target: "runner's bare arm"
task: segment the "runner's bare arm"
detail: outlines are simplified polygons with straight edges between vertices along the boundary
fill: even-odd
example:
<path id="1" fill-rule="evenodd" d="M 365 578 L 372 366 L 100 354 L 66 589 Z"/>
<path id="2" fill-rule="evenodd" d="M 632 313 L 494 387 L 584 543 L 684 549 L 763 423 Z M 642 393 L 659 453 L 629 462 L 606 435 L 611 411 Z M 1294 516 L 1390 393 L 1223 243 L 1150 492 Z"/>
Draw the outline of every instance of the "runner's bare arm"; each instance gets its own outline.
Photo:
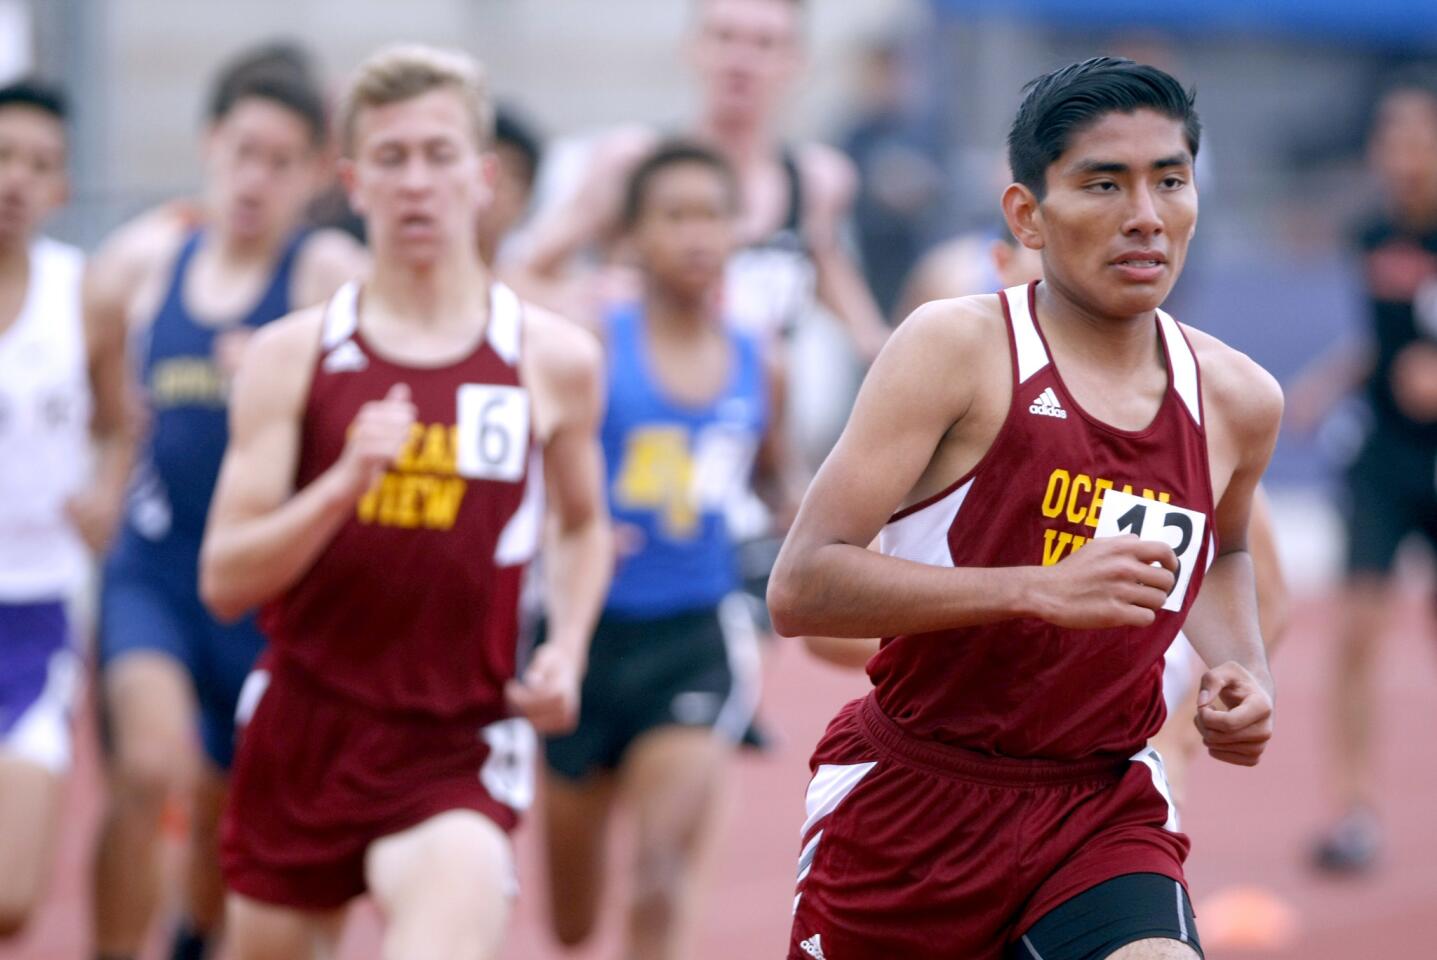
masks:
<path id="1" fill-rule="evenodd" d="M 574 190 L 542 214 L 534 229 L 530 247 L 521 265 L 521 271 L 543 281 L 552 281 L 561 276 L 572 257 L 586 247 L 605 241 L 619 222 L 624 187 L 630 173 L 658 141 L 653 131 L 640 127 L 629 127 L 607 134 L 594 146 L 583 178 Z"/>
<path id="2" fill-rule="evenodd" d="M 813 197 L 807 205 L 805 238 L 815 265 L 818 300 L 843 324 L 864 360 L 871 363 L 887 338 L 889 330 L 858 266 L 843 245 L 841 235 L 843 225 L 849 216 L 857 186 L 857 175 L 850 161 L 834 149 L 814 143 L 805 150 L 802 159 L 805 180 Z"/>
<path id="3" fill-rule="evenodd" d="M 1230 477 L 1216 504 L 1215 533 L 1220 547 L 1184 630 L 1195 649 L 1209 667 L 1199 686 L 1197 723 L 1211 755 L 1218 759 L 1243 765 L 1256 764 L 1272 732 L 1274 689 L 1260 631 L 1253 559 L 1248 549 L 1249 527 L 1254 493 L 1274 447 L 1282 415 L 1282 394 L 1274 379 L 1250 359 L 1205 337 L 1200 355 L 1204 373 L 1204 406 L 1207 413 L 1210 457 L 1218 464 L 1232 463 Z"/>
<path id="4" fill-rule="evenodd" d="M 839 667 L 857 670 L 865 669 L 867 663 L 879 649 L 880 641 L 874 638 L 846 638 L 815 636 L 803 636 L 802 642 L 809 653 L 818 658 Z"/>
<path id="5" fill-rule="evenodd" d="M 307 309 L 261 329 L 248 345 L 231 396 L 229 441 L 212 505 L 201 555 L 201 596 L 213 615 L 227 621 L 282 593 L 302 576 L 351 513 L 357 500 L 391 461 L 408 435 L 414 412 L 405 395 L 366 404 L 357 417 L 343 453 L 333 466 L 296 494 L 293 486 L 299 453 L 303 411 L 319 341 L 321 307 Z"/>
<path id="6" fill-rule="evenodd" d="M 756 460 L 754 483 L 756 491 L 774 517 L 774 524 L 779 531 L 787 530 L 805 491 L 802 471 L 793 453 L 787 416 L 788 404 L 788 387 L 786 370 L 775 351 L 765 351 L 763 359 L 767 377 L 769 410 L 768 419 Z"/>
<path id="7" fill-rule="evenodd" d="M 1094 541 L 1053 567 L 945 568 L 889 557 L 867 549 L 889 517 L 908 498 L 948 431 L 958 429 L 977 395 L 978 367 L 985 359 L 982 297 L 929 303 L 899 326 L 868 374 L 842 436 L 813 481 L 778 558 L 767 594 L 776 631 L 787 636 L 871 637 L 924 632 L 1032 616 L 1068 626 L 1144 625 L 1151 623 L 1170 586 L 1175 559 L 1167 546 L 1126 537 Z"/>
<path id="8" fill-rule="evenodd" d="M 1253 560 L 1260 632 L 1269 661 L 1285 633 L 1290 617 L 1290 595 L 1281 566 L 1271 512 L 1271 505 L 1265 490 L 1260 484 L 1254 496 L 1248 530 L 1248 550 Z"/>
<path id="9" fill-rule="evenodd" d="M 126 488 L 139 432 L 139 405 L 135 387 L 130 382 L 126 351 L 127 299 L 136 281 L 136 266 L 119 258 L 100 256 L 87 265 L 83 285 L 83 308 L 88 374 L 94 405 L 91 429 L 97 453 L 90 484 L 66 504 L 68 516 L 90 548 L 98 553 L 103 551 L 112 538 L 122 512 Z"/>
<path id="10" fill-rule="evenodd" d="M 1375 345 L 1367 341 L 1342 341 L 1306 365 L 1288 385 L 1287 415 L 1293 427 L 1303 434 L 1313 433 L 1344 396 L 1358 389 L 1374 370 L 1377 362 Z"/>
<path id="11" fill-rule="evenodd" d="M 604 492 L 604 465 L 597 432 L 602 415 L 605 392 L 601 351 L 593 336 L 564 320 L 529 307 L 526 328 L 529 369 L 536 369 L 536 408 L 551 411 L 540 430 L 544 445 L 544 473 L 548 511 L 544 557 L 548 637 L 519 682 L 511 682 L 507 690 L 509 700 L 543 732 L 552 733 L 571 729 L 577 718 L 579 684 L 586 665 L 589 642 L 611 579 L 614 551 Z"/>
<path id="12" fill-rule="evenodd" d="M 343 284 L 364 274 L 369 266 L 369 256 L 364 247 L 348 234 L 336 229 L 317 230 L 307 237 L 298 261 L 293 284 L 293 303 L 299 307 L 311 306 L 327 299 Z"/>

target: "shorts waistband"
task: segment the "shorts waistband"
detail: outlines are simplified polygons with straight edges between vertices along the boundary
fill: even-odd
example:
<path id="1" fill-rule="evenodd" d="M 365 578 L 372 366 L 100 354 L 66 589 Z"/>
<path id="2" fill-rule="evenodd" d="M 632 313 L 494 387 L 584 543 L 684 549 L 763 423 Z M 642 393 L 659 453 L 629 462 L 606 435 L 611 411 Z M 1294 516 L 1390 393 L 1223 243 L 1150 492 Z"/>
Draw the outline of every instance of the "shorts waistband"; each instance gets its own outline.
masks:
<path id="1" fill-rule="evenodd" d="M 859 724 L 864 735 L 877 747 L 903 762 L 940 775 L 1000 786 L 1035 786 L 1097 781 L 1117 781 L 1129 767 L 1130 760 L 1107 757 L 1072 761 L 995 757 L 936 741 L 916 738 L 906 733 L 882 710 L 871 693 L 862 701 L 858 714 Z"/>

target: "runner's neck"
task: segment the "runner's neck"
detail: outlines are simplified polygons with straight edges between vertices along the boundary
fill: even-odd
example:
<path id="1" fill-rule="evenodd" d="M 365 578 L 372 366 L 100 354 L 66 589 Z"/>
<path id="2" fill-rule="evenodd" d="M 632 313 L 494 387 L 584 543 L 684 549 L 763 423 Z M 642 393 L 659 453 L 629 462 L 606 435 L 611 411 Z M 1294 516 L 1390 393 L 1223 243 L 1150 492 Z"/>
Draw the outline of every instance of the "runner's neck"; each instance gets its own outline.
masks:
<path id="1" fill-rule="evenodd" d="M 460 318 L 484 315 L 487 310 L 490 282 L 489 271 L 475 261 L 459 268 L 447 263 L 419 266 L 376 260 L 366 293 L 386 311 L 421 326 L 438 327 Z"/>

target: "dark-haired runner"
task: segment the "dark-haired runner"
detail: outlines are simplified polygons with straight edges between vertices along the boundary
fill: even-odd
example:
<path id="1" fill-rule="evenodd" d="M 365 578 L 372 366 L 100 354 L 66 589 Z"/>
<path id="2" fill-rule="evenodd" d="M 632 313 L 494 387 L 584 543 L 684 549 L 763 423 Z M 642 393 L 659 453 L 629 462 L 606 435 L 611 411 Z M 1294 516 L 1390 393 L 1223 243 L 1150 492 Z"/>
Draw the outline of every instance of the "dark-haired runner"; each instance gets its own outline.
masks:
<path id="1" fill-rule="evenodd" d="M 69 712 L 80 685 L 80 665 L 66 605 L 86 586 L 90 553 L 105 548 L 118 517 L 132 444 L 125 413 L 123 336 L 117 328 L 85 329 L 81 306 L 84 259 L 79 250 L 41 234 L 44 218 L 64 202 L 67 186 L 66 108 L 60 92 L 32 80 L 0 87 L 0 866 L 0 942 L 23 928 L 44 888 L 60 814 L 62 781 L 72 758 Z"/>
<path id="2" fill-rule="evenodd" d="M 621 536 L 619 564 L 591 648 L 578 729 L 548 744 L 547 848 L 556 934 L 567 944 L 588 937 L 600 913 L 611 811 L 620 804 L 635 815 L 633 875 L 626 912 L 626 956 L 638 960 L 688 957 L 728 782 L 732 752 L 752 717 L 758 696 L 758 640 L 740 588 L 737 552 L 727 514 L 752 495 L 756 460 L 765 480 L 775 478 L 783 440 L 781 383 L 756 338 L 727 329 L 716 295 L 733 245 L 738 199 L 733 173 L 718 154 L 692 143 L 663 145 L 636 168 L 626 192 L 623 218 L 644 282 L 641 302 L 609 312 L 602 329 L 609 364 L 609 396 L 603 429 L 610 508 Z M 774 512 L 789 513 L 780 485 L 770 485 Z"/>
<path id="3" fill-rule="evenodd" d="M 96 952 L 106 960 L 134 957 L 144 941 L 159 904 L 159 834 L 167 798 L 193 799 L 188 917 L 176 937 L 175 960 L 198 960 L 219 920 L 221 889 L 216 860 L 216 828 L 232 753 L 236 696 L 264 640 L 252 620 L 220 625 L 205 612 L 198 597 L 197 572 L 201 536 L 227 436 L 226 411 L 229 383 L 243 343 L 256 328 L 294 309 L 323 299 L 363 266 L 362 250 L 337 231 L 306 232 L 298 228 L 305 206 L 321 180 L 327 122 L 317 82 L 288 48 L 267 48 L 236 60 L 217 76 L 207 111 L 204 139 L 205 187 L 201 204 L 175 203 L 142 215 L 109 237 L 90 265 L 86 309 L 93 323 L 128 328 L 148 420 L 123 525 L 104 570 L 100 615 L 100 648 L 109 760 L 110 801 L 95 862 Z"/>
<path id="4" fill-rule="evenodd" d="M 1065 67 L 1030 84 L 1009 138 L 1013 183 L 1003 195 L 1004 216 L 1018 241 L 1042 251 L 1044 280 L 999 294 L 930 303 L 904 322 L 872 369 L 843 437 L 813 483 L 779 559 L 768 597 L 776 625 L 785 634 L 888 637 L 868 668 L 876 690 L 840 711 L 814 753 L 789 957 L 804 958 L 1193 958 L 1200 950 L 1181 870 L 1188 847 L 1168 798 L 1160 759 L 1145 741 L 1162 725 L 1162 657 L 1205 584 L 1189 638 L 1211 668 L 1202 679 L 1198 716 L 1210 754 L 1233 763 L 1256 764 L 1271 733 L 1272 692 L 1256 619 L 1252 566 L 1244 546 L 1252 495 L 1275 441 L 1283 401 L 1274 381 L 1250 360 L 1158 309 L 1181 271 L 1198 210 L 1192 174 L 1200 130 L 1190 97 L 1170 75 L 1126 61 L 1101 58 Z"/>

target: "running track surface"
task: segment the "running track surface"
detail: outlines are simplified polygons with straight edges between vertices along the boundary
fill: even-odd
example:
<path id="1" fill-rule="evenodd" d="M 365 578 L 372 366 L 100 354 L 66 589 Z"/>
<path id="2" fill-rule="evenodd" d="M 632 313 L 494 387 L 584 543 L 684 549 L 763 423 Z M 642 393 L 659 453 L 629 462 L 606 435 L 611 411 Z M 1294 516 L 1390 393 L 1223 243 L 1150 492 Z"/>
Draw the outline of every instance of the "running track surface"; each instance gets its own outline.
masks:
<path id="1" fill-rule="evenodd" d="M 1199 759 L 1183 820 L 1195 847 L 1187 868 L 1210 960 L 1273 958 L 1328 960 L 1432 956 L 1437 936 L 1437 836 L 1432 814 L 1437 788 L 1437 739 L 1432 704 L 1437 698 L 1437 643 L 1424 628 L 1422 597 L 1415 590 L 1403 599 L 1381 671 L 1380 786 L 1388 843 L 1380 871 L 1359 881 L 1316 877 L 1304 863 L 1309 841 L 1328 813 L 1323 798 L 1321 742 L 1327 725 L 1322 705 L 1337 609 L 1330 596 L 1309 596 L 1297 605 L 1293 628 L 1275 663 L 1280 689 L 1277 739 L 1258 769 L 1246 770 Z M 769 664 L 763 717 L 782 742 L 769 756 L 742 758 L 735 767 L 732 810 L 694 960 L 783 957 L 785 951 L 808 753 L 838 705 L 863 691 L 864 679 L 812 661 L 795 645 L 784 642 Z M 88 956 L 86 867 L 99 804 L 93 746 L 87 748 L 69 793 L 60 861 L 45 908 L 19 942 L 0 949 L 0 960 L 79 960 Z M 565 955 L 547 935 L 537 831 L 531 822 L 520 833 L 521 896 L 504 960 L 538 960 Z M 1267 933 L 1268 947 L 1238 946 L 1218 926 L 1221 902 L 1234 891 L 1258 890 L 1290 908 L 1288 931 L 1260 921 L 1256 933 Z M 566 955 L 586 960 L 615 955 L 623 878 L 616 878 L 599 937 L 591 948 Z M 342 960 L 371 960 L 378 956 L 373 914 L 359 910 L 340 950 Z"/>

